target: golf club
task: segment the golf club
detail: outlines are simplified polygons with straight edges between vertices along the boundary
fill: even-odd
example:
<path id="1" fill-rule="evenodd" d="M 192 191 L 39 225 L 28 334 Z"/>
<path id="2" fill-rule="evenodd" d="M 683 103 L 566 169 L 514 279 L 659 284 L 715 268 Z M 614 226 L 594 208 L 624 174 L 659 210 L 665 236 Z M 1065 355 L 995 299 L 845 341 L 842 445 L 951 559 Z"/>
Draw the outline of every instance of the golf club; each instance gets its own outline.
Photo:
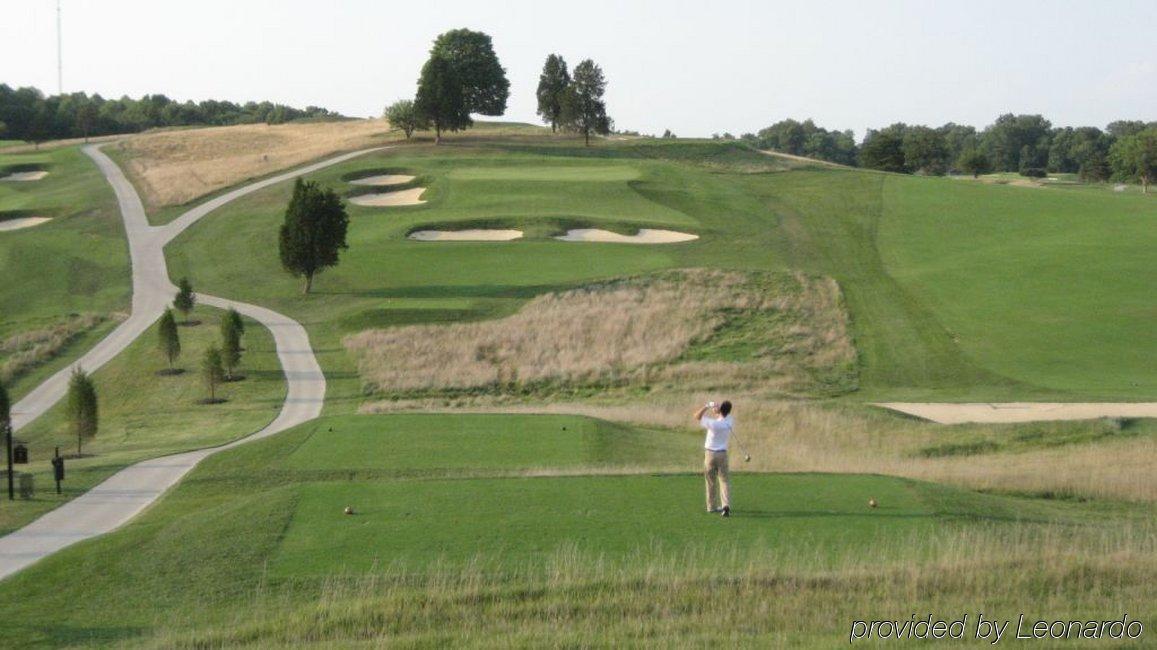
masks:
<path id="1" fill-rule="evenodd" d="M 751 455 L 747 451 L 734 432 L 732 432 L 731 437 L 735 440 L 736 444 L 739 449 L 744 455 L 744 462 L 751 462 Z"/>

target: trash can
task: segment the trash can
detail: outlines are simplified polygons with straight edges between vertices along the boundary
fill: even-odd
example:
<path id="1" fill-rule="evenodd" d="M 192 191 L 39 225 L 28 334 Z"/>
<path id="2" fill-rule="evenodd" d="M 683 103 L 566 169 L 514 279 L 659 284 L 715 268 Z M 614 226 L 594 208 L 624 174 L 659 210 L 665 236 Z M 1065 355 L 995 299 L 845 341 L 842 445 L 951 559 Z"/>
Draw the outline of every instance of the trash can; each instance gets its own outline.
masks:
<path id="1" fill-rule="evenodd" d="M 17 443 L 13 449 L 13 464 L 27 464 L 29 461 L 29 455 L 27 446 L 22 443 Z"/>
<path id="2" fill-rule="evenodd" d="M 18 475 L 18 491 L 21 499 L 29 500 L 33 497 L 34 491 L 34 476 L 30 473 L 23 472 Z"/>

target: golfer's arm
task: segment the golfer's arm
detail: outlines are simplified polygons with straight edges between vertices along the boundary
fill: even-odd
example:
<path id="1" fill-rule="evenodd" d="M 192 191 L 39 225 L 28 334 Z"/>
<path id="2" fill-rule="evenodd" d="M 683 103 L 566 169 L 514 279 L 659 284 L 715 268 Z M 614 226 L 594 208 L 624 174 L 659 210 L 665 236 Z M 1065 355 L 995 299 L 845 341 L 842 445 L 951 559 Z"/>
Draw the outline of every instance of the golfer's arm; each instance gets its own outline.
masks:
<path id="1" fill-rule="evenodd" d="M 694 414 L 693 418 L 696 423 L 699 423 L 704 414 L 708 408 L 707 406 L 702 406 Z"/>

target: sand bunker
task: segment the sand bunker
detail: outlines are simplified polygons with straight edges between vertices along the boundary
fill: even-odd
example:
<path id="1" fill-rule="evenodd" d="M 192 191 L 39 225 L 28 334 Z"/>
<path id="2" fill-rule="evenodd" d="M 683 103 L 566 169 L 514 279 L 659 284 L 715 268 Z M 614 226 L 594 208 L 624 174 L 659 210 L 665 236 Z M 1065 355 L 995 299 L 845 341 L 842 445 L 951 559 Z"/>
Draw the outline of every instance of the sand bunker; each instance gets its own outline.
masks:
<path id="1" fill-rule="evenodd" d="M 409 175 L 377 175 L 348 181 L 353 185 L 372 186 L 387 186 L 403 184 L 412 181 L 416 177 Z"/>
<path id="2" fill-rule="evenodd" d="M 49 172 L 40 170 L 42 171 L 35 171 L 19 172 L 0 177 L 0 181 L 25 182 L 42 180 Z"/>
<path id="3" fill-rule="evenodd" d="M 51 220 L 51 218 L 41 217 L 22 217 L 12 219 L 0 220 L 0 232 L 16 230 L 32 227 L 42 224 Z"/>
<path id="4" fill-rule="evenodd" d="M 518 239 L 523 236 L 523 232 L 519 230 L 507 229 L 466 229 L 455 231 L 421 230 L 411 233 L 408 238 L 420 241 L 508 241 Z"/>
<path id="5" fill-rule="evenodd" d="M 601 229 L 570 229 L 565 235 L 554 238 L 563 241 L 618 243 L 647 244 L 658 244 L 684 242 L 698 239 L 698 235 L 668 230 L 656 229 L 640 229 L 636 235 L 624 235 Z"/>
<path id="6" fill-rule="evenodd" d="M 349 199 L 351 203 L 361 206 L 374 207 L 405 206 L 422 204 L 426 202 L 419 198 L 427 188 L 419 187 L 393 192 L 367 194 L 356 196 Z"/>
<path id="7" fill-rule="evenodd" d="M 880 403 L 875 405 L 943 424 L 976 423 L 1012 423 L 1041 421 L 1082 420 L 1102 418 L 1136 418 L 1157 417 L 1157 403 L 1020 403 Z"/>

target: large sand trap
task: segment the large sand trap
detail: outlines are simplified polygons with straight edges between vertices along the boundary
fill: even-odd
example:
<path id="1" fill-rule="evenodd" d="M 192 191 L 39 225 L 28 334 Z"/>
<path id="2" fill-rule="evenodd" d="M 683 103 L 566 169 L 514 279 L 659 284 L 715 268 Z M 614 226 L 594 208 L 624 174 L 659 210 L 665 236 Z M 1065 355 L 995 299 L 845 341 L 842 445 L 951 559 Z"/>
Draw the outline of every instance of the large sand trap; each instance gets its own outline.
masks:
<path id="1" fill-rule="evenodd" d="M 658 244 L 684 242 L 698 239 L 698 235 L 668 230 L 656 229 L 640 229 L 636 235 L 624 235 L 601 229 L 572 229 L 567 231 L 566 235 L 554 237 L 562 241 L 619 243 L 646 244 Z"/>
<path id="2" fill-rule="evenodd" d="M 353 185 L 372 186 L 387 186 L 403 184 L 412 181 L 416 177 L 409 175 L 398 175 L 389 174 L 385 175 L 377 175 L 348 181 Z"/>
<path id="3" fill-rule="evenodd" d="M 30 171 L 26 172 L 18 172 L 0 178 L 0 181 L 22 182 L 39 181 L 48 175 L 48 171 Z"/>
<path id="4" fill-rule="evenodd" d="M 368 194 L 361 195 L 350 198 L 350 202 L 358 206 L 377 207 L 404 206 L 422 204 L 426 202 L 419 198 L 427 188 L 421 187 L 392 192 Z"/>
<path id="5" fill-rule="evenodd" d="M 1157 417 L 1157 403 L 1018 403 L 880 403 L 875 405 L 943 424 L 976 423 L 1015 423 L 1039 421 L 1072 420 L 1082 420 L 1102 418 L 1128 418 Z"/>
<path id="6" fill-rule="evenodd" d="M 51 218 L 41 217 L 22 217 L 12 219 L 0 220 L 0 231 L 12 231 L 36 226 L 42 224 L 51 220 Z"/>
<path id="7" fill-rule="evenodd" d="M 466 229 L 455 231 L 448 231 L 428 230 L 416 231 L 410 234 L 408 238 L 420 241 L 508 241 L 518 239 L 523 236 L 523 232 L 519 230 L 507 229 Z"/>

